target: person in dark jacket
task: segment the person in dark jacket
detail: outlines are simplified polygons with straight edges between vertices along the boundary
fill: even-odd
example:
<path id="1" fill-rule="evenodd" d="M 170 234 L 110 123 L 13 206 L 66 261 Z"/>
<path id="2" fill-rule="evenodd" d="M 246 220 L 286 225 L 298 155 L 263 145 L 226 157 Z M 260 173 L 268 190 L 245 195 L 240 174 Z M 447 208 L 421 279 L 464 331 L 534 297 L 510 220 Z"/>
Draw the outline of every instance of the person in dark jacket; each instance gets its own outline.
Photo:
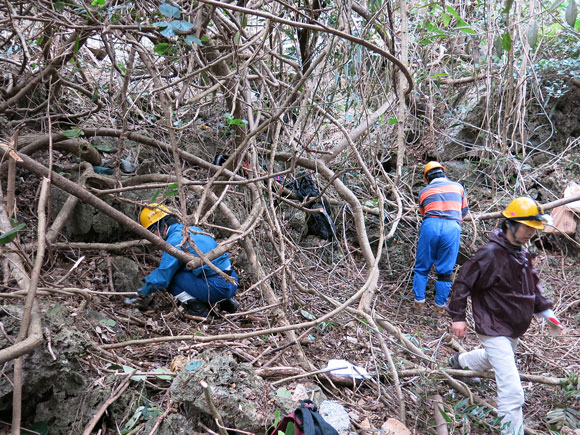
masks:
<path id="1" fill-rule="evenodd" d="M 232 267 L 228 253 L 225 253 L 211 261 L 214 266 L 233 279 L 231 283 L 206 264 L 193 270 L 188 270 L 184 264 L 166 252 L 162 254 L 160 265 L 145 278 L 145 283 L 137 292 L 137 296 L 126 298 L 125 303 L 132 304 L 158 290 L 163 289 L 167 290 L 183 305 L 185 313 L 199 317 L 206 317 L 214 304 L 224 311 L 231 313 L 235 312 L 239 305 L 233 298 L 238 288 L 238 275 Z M 198 255 L 192 244 L 204 254 L 219 246 L 215 240 L 201 229 L 190 225 L 188 236 L 184 239 L 182 225 L 169 215 L 169 210 L 163 205 L 152 203 L 141 211 L 140 218 L 140 224 L 179 249 L 186 249 L 193 255 Z"/>
<path id="2" fill-rule="evenodd" d="M 456 369 L 486 370 L 494 368 L 497 387 L 497 412 L 502 418 L 502 434 L 523 434 L 523 414 L 524 394 L 515 360 L 515 351 L 519 338 L 528 328 L 535 313 L 541 313 L 548 321 L 548 325 L 558 333 L 563 330 L 552 309 L 552 302 L 544 297 L 538 274 L 532 264 L 531 255 L 524 247 L 536 230 L 551 222 L 551 218 L 536 201 L 528 197 L 520 197 L 512 201 L 502 213 L 505 218 L 500 229 L 493 230 L 488 236 L 489 242 L 483 246 L 462 266 L 454 283 L 447 309 L 452 318 L 452 332 L 460 339 L 467 335 L 465 316 L 468 296 L 470 296 L 476 332 L 483 346 L 470 352 L 453 355 L 448 362 Z"/>
<path id="3" fill-rule="evenodd" d="M 445 307 L 452 283 L 452 274 L 459 250 L 462 220 L 468 212 L 467 198 L 463 186 L 446 178 L 444 166 L 437 162 L 431 161 L 424 168 L 424 178 L 428 185 L 419 192 L 419 206 L 421 215 L 423 219 L 418 240 L 413 284 L 415 312 L 423 313 L 425 305 L 425 292 L 431 267 L 435 264 L 437 279 L 435 283 L 435 305 L 433 311 L 437 316 L 445 313 Z"/>

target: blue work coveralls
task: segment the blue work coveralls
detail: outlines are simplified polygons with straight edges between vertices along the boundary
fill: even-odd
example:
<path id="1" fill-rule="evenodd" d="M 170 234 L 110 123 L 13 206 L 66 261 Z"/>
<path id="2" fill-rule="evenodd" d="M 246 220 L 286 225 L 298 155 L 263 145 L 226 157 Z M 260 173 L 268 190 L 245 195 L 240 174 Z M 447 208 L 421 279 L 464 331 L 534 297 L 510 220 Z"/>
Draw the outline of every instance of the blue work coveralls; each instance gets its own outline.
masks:
<path id="1" fill-rule="evenodd" d="M 235 295 L 238 285 L 238 276 L 232 268 L 228 252 L 211 261 L 214 265 L 235 279 L 236 284 L 232 284 L 213 271 L 207 264 L 189 271 L 184 264 L 166 252 L 162 254 L 160 265 L 145 278 L 145 284 L 138 292 L 141 296 L 146 296 L 155 291 L 165 289 L 171 292 L 173 296 L 183 303 L 189 300 L 193 299 L 212 304 L 226 299 L 230 299 Z M 203 230 L 194 226 L 190 226 L 189 237 L 200 251 L 205 254 L 218 246 L 217 242 L 209 235 L 204 234 Z M 173 246 L 182 250 L 186 248 L 192 254 L 197 256 L 188 239 L 184 244 L 182 234 L 183 224 L 176 223 L 169 226 L 166 236 L 166 241 Z"/>
<path id="2" fill-rule="evenodd" d="M 430 184 L 419 192 L 419 201 L 420 211 L 423 218 L 417 248 L 413 287 L 416 302 L 425 300 L 425 291 L 431 267 L 435 264 L 437 279 L 435 285 L 435 305 L 444 306 L 449 295 L 452 283 L 451 278 L 459 250 L 462 221 L 468 211 L 467 199 L 463 187 L 459 184 L 443 177 L 433 179 Z"/>

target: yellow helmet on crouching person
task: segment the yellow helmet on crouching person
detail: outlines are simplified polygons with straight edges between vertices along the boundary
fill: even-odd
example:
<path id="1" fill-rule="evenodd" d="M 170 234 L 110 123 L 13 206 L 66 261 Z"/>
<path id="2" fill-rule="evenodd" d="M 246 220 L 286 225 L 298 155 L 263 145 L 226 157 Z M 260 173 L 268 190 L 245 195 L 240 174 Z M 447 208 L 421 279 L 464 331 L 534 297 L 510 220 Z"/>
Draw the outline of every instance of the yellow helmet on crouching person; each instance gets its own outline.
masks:
<path id="1" fill-rule="evenodd" d="M 153 225 L 158 222 L 165 217 L 169 215 L 169 209 L 165 206 L 161 204 L 155 203 L 151 203 L 141 211 L 140 216 L 140 224 L 144 227 L 148 229 Z"/>
<path id="2" fill-rule="evenodd" d="M 424 169 L 424 179 L 427 184 L 431 181 L 428 176 L 428 174 L 432 171 L 434 172 L 430 175 L 432 175 L 436 173 L 443 173 L 443 175 L 446 171 L 445 167 L 443 165 L 436 161 L 432 161 L 428 162 Z"/>
<path id="3" fill-rule="evenodd" d="M 530 197 L 518 197 L 511 202 L 502 213 L 508 220 L 518 222 L 533 228 L 543 230 L 546 224 L 549 225 L 553 225 L 553 220 L 551 216 L 545 213 L 543 208 L 537 201 Z"/>

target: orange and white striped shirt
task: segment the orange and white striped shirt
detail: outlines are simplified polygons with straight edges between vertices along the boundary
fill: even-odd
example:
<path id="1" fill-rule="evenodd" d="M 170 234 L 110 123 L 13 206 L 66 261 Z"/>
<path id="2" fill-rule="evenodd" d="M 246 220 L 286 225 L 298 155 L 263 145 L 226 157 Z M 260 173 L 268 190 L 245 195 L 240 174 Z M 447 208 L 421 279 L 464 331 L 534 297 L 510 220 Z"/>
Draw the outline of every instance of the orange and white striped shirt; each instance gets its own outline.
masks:
<path id="1" fill-rule="evenodd" d="M 424 219 L 432 217 L 457 220 L 460 224 L 469 210 L 466 194 L 462 185 L 444 178 L 437 178 L 419 192 L 419 205 L 421 214 Z"/>

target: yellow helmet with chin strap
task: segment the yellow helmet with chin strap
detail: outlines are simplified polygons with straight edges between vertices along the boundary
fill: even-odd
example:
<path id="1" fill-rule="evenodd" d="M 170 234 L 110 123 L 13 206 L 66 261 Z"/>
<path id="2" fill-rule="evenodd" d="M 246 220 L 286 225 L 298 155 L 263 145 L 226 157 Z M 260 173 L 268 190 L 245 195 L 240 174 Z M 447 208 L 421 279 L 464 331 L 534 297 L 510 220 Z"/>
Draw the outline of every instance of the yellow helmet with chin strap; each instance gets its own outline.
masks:
<path id="1" fill-rule="evenodd" d="M 161 204 L 155 203 L 151 203 L 141 211 L 140 216 L 140 223 L 143 227 L 148 228 L 162 219 L 166 216 L 168 216 L 170 211 L 167 207 Z"/>
<path id="2" fill-rule="evenodd" d="M 518 222 L 533 228 L 543 230 L 546 224 L 553 225 L 553 220 L 551 216 L 545 213 L 542 206 L 535 200 L 530 197 L 518 197 L 511 202 L 502 213 L 507 219 Z"/>

